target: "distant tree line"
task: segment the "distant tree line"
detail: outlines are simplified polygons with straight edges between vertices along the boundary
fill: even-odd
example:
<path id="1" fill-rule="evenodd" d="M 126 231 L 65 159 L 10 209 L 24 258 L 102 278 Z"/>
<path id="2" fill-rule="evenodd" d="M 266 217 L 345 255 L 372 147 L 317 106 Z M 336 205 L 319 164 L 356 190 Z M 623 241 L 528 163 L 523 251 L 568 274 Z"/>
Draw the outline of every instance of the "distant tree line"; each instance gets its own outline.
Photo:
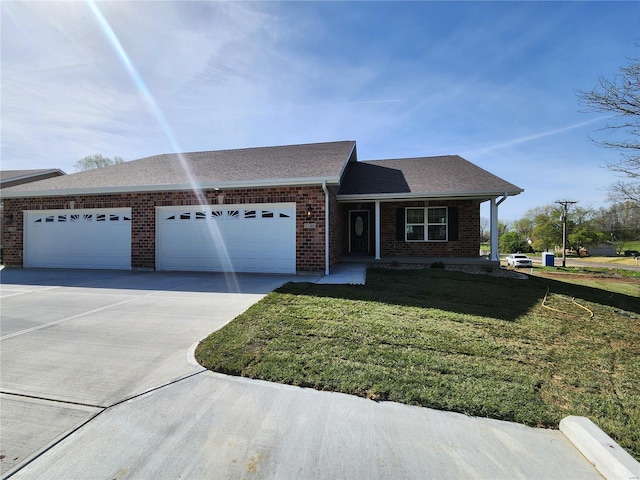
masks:
<path id="1" fill-rule="evenodd" d="M 570 209 L 567 216 L 567 247 L 577 252 L 588 247 L 606 242 L 613 242 L 619 252 L 624 243 L 640 239 L 640 204 L 632 201 L 625 201 L 596 209 L 576 207 Z M 498 236 L 500 253 L 507 253 L 541 251 L 552 251 L 556 247 L 562 245 L 562 209 L 557 203 L 529 209 L 522 218 L 509 224 L 499 222 Z M 482 237 L 487 240 L 489 233 L 486 229 L 487 222 L 484 218 L 481 224 L 483 228 Z"/>

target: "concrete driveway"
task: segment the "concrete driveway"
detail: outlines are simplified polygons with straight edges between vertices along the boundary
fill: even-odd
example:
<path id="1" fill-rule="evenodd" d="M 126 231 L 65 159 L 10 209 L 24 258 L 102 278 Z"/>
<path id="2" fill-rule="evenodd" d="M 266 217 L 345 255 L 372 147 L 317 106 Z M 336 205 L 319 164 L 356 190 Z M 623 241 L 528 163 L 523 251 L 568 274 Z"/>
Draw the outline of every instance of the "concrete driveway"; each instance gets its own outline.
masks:
<path id="1" fill-rule="evenodd" d="M 0 432 L 1 473 L 5 473 L 26 461 L 43 448 L 107 408 L 147 391 L 199 372 L 203 369 L 189 360 L 189 351 L 199 339 L 222 326 L 274 289 L 289 280 L 292 276 L 202 274 L 59 270 L 1 270 L 0 368 Z"/>
<path id="2" fill-rule="evenodd" d="M 15 479 L 310 478 L 495 478 L 593 479 L 602 477 L 561 432 L 386 402 L 375 402 L 358 397 L 232 377 L 205 371 L 190 356 L 197 340 L 218 328 L 291 277 L 244 274 L 233 279 L 220 275 L 82 271 L 6 270 L 1 272 L 2 286 L 0 449 L 3 477 Z"/>

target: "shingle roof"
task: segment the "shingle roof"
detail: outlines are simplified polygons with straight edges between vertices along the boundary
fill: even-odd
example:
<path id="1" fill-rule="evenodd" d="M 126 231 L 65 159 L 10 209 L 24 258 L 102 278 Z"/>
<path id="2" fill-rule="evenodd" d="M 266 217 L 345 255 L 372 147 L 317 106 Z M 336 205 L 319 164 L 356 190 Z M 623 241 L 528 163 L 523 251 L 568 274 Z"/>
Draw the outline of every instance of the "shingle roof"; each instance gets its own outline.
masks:
<path id="1" fill-rule="evenodd" d="M 101 168 L 24 184 L 2 190 L 3 197 L 15 197 L 88 193 L 108 193 L 146 191 L 167 191 L 189 187 L 194 182 L 204 188 L 225 187 L 296 185 L 325 182 L 339 186 L 339 198 L 381 198 L 427 196 L 487 196 L 522 193 L 522 189 L 458 156 L 445 156 L 397 159 L 356 162 L 355 141 L 335 142 L 173 154 L 163 154 Z"/>
<path id="2" fill-rule="evenodd" d="M 2 194 L 8 197 L 16 196 L 71 193 L 76 192 L 103 192 L 168 190 L 174 187 L 188 187 L 194 180 L 198 185 L 215 186 L 225 186 L 295 184 L 313 180 L 324 180 L 337 184 L 355 147 L 355 141 L 341 141 L 335 142 L 226 150 L 159 155 L 41 181 L 36 184 L 27 184 L 7 189 Z"/>
<path id="3" fill-rule="evenodd" d="M 507 193 L 511 195 L 522 193 L 522 189 L 498 177 L 457 155 L 355 162 L 350 163 L 339 191 L 339 196 L 374 196 L 378 195 L 389 196 L 464 196 Z"/>

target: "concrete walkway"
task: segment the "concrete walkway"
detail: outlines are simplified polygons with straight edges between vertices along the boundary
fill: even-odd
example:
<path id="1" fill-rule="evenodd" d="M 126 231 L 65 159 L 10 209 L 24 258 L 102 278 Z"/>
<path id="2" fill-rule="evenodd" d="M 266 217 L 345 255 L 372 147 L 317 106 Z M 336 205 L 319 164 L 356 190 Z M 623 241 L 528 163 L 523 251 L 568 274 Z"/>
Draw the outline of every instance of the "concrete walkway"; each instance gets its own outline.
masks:
<path id="1" fill-rule="evenodd" d="M 366 277 L 367 265 L 355 263 L 339 263 L 330 269 L 330 275 L 321 277 L 316 283 L 321 284 L 343 284 L 364 285 L 366 282 Z"/>
<path id="2" fill-rule="evenodd" d="M 602 478 L 559 431 L 535 429 L 520 425 L 386 402 L 378 403 L 357 397 L 225 376 L 208 372 L 197 375 L 113 407 L 107 410 L 14 475 L 13 479 L 177 479 L 237 478 L 314 479 L 450 479 L 473 478 L 496 479 L 598 479 Z"/>
<path id="3" fill-rule="evenodd" d="M 199 339 L 220 328 L 273 290 L 294 277 L 279 275 L 229 275 L 219 274 L 27 269 L 1 271 L 0 374 L 0 474 L 9 474 L 35 457 L 46 447 L 57 442 L 80 425 L 114 406 L 136 396 L 201 371 L 202 367 L 187 360 L 190 349 Z"/>
<path id="4" fill-rule="evenodd" d="M 2 272 L 2 309 L 0 399 L 0 462 L 3 478 L 22 479 L 305 478 L 508 478 L 581 479 L 602 478 L 562 432 L 387 402 L 378 403 L 358 397 L 226 376 L 204 370 L 192 357 L 198 339 L 219 328 L 282 283 L 296 279 L 285 276 L 228 276 L 211 274 L 26 270 Z M 364 281 L 362 268 L 338 271 L 334 279 Z"/>
<path id="5" fill-rule="evenodd" d="M 306 282 L 329 285 L 364 285 L 366 282 L 367 264 L 363 263 L 348 263 L 339 263 L 331 267 L 329 275 L 313 274 L 302 274 L 296 277 L 292 282 Z"/>

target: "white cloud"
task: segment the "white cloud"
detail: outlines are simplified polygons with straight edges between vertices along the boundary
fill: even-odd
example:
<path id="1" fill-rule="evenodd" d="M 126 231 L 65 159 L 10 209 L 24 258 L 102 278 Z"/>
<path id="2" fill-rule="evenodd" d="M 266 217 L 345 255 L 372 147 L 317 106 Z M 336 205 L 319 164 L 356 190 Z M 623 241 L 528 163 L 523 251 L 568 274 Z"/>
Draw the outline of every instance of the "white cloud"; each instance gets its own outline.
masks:
<path id="1" fill-rule="evenodd" d="M 503 149 L 524 143 L 535 141 L 543 138 L 557 135 L 592 124 L 596 122 L 602 122 L 603 117 L 599 117 L 584 121 L 575 124 L 544 131 L 506 140 L 502 140 L 481 145 L 467 147 L 462 149 L 465 155 L 473 156 L 473 157 L 482 155 L 492 151 Z"/>
<path id="2" fill-rule="evenodd" d="M 18 3 L 4 2 L 2 6 L 2 51 L 3 69 L 2 74 L 3 168 L 54 166 L 68 166 L 81 156 L 96 152 L 122 155 L 128 158 L 155 153 L 162 133 L 149 108 L 86 4 L 78 2 Z M 214 67 L 223 70 L 226 83 L 235 83 L 231 70 L 241 79 L 240 54 L 248 57 L 247 63 L 251 62 L 251 53 L 260 42 L 255 38 L 267 16 L 258 12 L 254 13 L 239 4 L 193 2 L 187 10 L 178 2 L 113 2 L 98 5 L 161 108 L 171 113 L 174 100 L 196 83 Z M 215 103 L 217 95 L 209 103 L 209 111 L 228 118 Z M 231 93 L 236 100 L 242 98 L 249 85 L 245 84 Z M 223 107 L 229 112 L 236 106 L 232 98 L 221 96 L 229 101 Z M 194 95 L 186 99 L 193 105 L 203 103 L 200 96 Z M 178 126 L 184 122 L 177 116 L 170 122 Z M 164 151 L 171 149 L 166 140 L 162 141 Z M 121 146 L 123 151 L 113 152 L 116 146 Z"/>

